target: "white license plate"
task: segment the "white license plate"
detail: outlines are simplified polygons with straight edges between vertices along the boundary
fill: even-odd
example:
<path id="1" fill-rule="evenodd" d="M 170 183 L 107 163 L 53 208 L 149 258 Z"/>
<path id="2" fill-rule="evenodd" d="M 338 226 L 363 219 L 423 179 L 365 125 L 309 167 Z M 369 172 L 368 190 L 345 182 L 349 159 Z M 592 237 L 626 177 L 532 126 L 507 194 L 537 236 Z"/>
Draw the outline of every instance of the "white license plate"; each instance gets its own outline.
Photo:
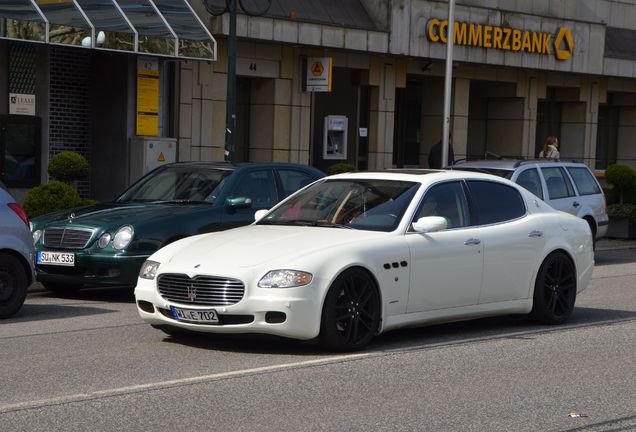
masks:
<path id="1" fill-rule="evenodd" d="M 37 263 L 44 265 L 74 266 L 75 262 L 75 257 L 74 253 L 57 252 L 37 251 Z"/>
<path id="2" fill-rule="evenodd" d="M 217 323 L 219 322 L 217 313 L 214 309 L 202 310 L 184 309 L 171 306 L 171 311 L 174 318 L 179 321 L 197 322 L 210 323 Z"/>

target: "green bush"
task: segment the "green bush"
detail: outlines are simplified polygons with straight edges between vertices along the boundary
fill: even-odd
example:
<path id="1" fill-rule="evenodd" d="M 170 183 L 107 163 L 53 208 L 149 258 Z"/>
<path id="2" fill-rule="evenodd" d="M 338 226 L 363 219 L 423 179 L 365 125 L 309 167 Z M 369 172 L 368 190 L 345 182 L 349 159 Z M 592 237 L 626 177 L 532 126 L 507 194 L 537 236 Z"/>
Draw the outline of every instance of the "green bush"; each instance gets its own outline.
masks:
<path id="1" fill-rule="evenodd" d="M 632 223 L 636 223 L 636 204 L 622 203 L 624 204 L 613 204 L 608 206 L 608 216 L 613 219 L 618 219 L 627 218 Z"/>
<path id="2" fill-rule="evenodd" d="M 356 167 L 352 164 L 346 163 L 336 163 L 336 164 L 329 166 L 327 170 L 327 175 L 331 175 L 348 172 L 354 172 L 356 171 Z"/>
<path id="3" fill-rule="evenodd" d="M 48 167 L 48 173 L 56 180 L 70 184 L 71 182 L 86 179 L 90 172 L 90 165 L 85 157 L 78 153 L 70 151 L 63 151 L 53 156 L 50 161 Z"/>
<path id="4" fill-rule="evenodd" d="M 33 218 L 45 214 L 69 208 L 77 207 L 85 205 L 85 200 L 82 199 L 74 188 L 63 182 L 56 181 L 38 186 L 32 189 L 26 194 L 23 207 L 29 218 Z"/>
<path id="5" fill-rule="evenodd" d="M 636 190 L 636 172 L 629 166 L 621 164 L 614 164 L 607 167 L 605 174 L 605 181 L 616 189 L 618 197 L 618 200 L 621 204 L 625 202 L 626 195 L 631 195 L 634 190 Z"/>

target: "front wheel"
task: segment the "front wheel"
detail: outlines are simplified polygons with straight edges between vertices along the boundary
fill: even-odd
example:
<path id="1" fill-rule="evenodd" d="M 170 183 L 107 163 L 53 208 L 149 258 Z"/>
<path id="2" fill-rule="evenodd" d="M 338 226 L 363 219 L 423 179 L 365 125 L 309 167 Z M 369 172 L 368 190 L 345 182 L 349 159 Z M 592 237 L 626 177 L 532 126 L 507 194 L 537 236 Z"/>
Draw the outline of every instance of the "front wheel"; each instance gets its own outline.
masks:
<path id="1" fill-rule="evenodd" d="M 15 314 L 20 309 L 26 298 L 28 285 L 28 277 L 22 264 L 18 259 L 11 255 L 7 254 L 0 254 L 0 319 L 7 318 Z"/>
<path id="2" fill-rule="evenodd" d="M 323 345 L 328 349 L 336 351 L 352 351 L 362 349 L 371 341 L 378 329 L 380 318 L 380 298 L 375 282 L 368 273 L 360 269 L 349 269 L 338 276 L 327 293 L 323 307 L 320 334 L 320 339 Z"/>
<path id="3" fill-rule="evenodd" d="M 533 307 L 530 316 L 535 321 L 546 324 L 560 324 L 566 321 L 573 311 L 577 292 L 576 273 L 574 265 L 568 256 L 562 252 L 554 252 L 545 259 L 540 268 L 536 278 L 533 301 Z"/>

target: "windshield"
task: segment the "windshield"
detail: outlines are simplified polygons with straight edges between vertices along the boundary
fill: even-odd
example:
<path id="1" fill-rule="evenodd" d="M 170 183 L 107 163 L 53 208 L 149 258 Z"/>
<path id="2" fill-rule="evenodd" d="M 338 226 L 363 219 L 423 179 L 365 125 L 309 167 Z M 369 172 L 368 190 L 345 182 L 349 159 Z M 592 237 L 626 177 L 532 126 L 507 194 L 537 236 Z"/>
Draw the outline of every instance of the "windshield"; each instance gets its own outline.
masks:
<path id="1" fill-rule="evenodd" d="M 419 187 L 419 183 L 404 181 L 368 179 L 341 179 L 324 181 L 314 184 L 291 198 L 256 224 L 281 225 L 294 225 L 348 228 L 381 231 L 393 231 L 397 226 L 409 203 Z"/>
<path id="2" fill-rule="evenodd" d="M 212 203 L 218 194 L 223 179 L 231 174 L 231 170 L 193 165 L 176 165 L 157 170 L 144 177 L 134 184 L 115 201 L 118 202 L 154 202 L 158 201 L 180 203 Z"/>

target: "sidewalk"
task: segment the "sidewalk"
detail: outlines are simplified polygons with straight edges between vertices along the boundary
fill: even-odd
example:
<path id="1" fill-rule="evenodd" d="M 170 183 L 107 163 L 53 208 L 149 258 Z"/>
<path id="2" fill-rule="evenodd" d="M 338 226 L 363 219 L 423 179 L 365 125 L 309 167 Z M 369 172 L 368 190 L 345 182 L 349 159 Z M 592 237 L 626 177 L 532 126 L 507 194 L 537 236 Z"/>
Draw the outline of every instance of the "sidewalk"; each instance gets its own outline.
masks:
<path id="1" fill-rule="evenodd" d="M 629 249 L 636 248 L 636 239 L 630 239 L 628 240 L 624 239 L 604 238 L 597 241 L 596 250 L 616 250 Z"/>

